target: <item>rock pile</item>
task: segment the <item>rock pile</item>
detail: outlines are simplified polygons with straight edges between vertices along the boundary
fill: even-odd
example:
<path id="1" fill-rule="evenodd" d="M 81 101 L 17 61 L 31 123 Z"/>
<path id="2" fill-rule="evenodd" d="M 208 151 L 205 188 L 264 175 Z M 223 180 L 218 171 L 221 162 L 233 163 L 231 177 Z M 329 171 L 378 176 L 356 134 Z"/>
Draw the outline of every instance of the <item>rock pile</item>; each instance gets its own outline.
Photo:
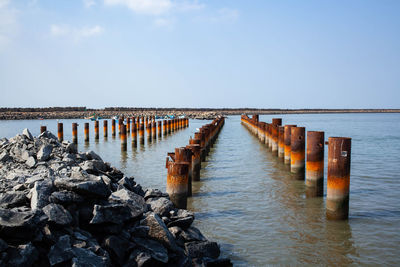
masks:
<path id="1" fill-rule="evenodd" d="M 48 131 L 34 138 L 26 128 L 22 134 L 9 139 L 0 139 L 0 266 L 162 266 L 231 266 L 230 260 L 218 258 L 220 253 L 217 243 L 208 241 L 192 223 L 195 215 L 188 210 L 176 209 L 166 194 L 156 189 L 143 190 L 141 186 L 136 184 L 133 177 L 126 177 L 123 173 L 107 164 L 95 152 L 78 153 L 74 144 L 65 141 L 61 143 Z"/>

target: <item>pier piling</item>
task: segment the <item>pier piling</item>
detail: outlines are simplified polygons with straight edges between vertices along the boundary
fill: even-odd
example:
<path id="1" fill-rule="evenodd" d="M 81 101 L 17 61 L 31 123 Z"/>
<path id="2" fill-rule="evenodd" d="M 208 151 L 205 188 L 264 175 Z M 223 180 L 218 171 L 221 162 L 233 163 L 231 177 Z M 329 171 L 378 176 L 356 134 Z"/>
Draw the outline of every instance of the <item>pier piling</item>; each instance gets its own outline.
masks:
<path id="1" fill-rule="evenodd" d="M 176 162 L 168 161 L 167 164 L 167 182 L 166 191 L 169 195 L 170 199 L 174 204 L 178 208 L 182 209 L 186 209 L 187 207 L 188 174 L 189 170 L 189 164 L 184 162 Z"/>
<path id="2" fill-rule="evenodd" d="M 307 149 L 306 172 L 306 195 L 309 197 L 318 197 L 323 195 L 323 189 L 324 167 L 324 132 L 318 131 L 307 131 Z"/>
<path id="3" fill-rule="evenodd" d="M 58 123 L 58 138 L 59 142 L 62 142 L 63 140 L 63 135 L 64 137 L 63 132 L 63 123 Z"/>
<path id="4" fill-rule="evenodd" d="M 303 127 L 292 127 L 291 130 L 291 165 L 290 169 L 295 179 L 302 180 L 304 179 L 305 169 L 305 128 Z"/>
<path id="5" fill-rule="evenodd" d="M 72 142 L 75 144 L 79 143 L 78 142 L 78 132 L 77 127 L 78 129 L 78 124 L 76 123 L 72 123 Z"/>
<path id="6" fill-rule="evenodd" d="M 84 126 L 84 140 L 85 142 L 89 142 L 89 123 L 85 123 Z"/>

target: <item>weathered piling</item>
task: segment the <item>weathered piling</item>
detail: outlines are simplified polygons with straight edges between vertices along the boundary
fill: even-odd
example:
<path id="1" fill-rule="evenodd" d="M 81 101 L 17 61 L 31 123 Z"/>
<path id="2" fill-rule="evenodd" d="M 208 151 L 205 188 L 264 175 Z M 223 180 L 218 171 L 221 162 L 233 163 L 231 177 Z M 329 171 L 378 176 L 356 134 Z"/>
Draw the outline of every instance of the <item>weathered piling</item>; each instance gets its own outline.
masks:
<path id="1" fill-rule="evenodd" d="M 303 127 L 292 127 L 291 130 L 291 164 L 290 168 L 291 172 L 292 173 L 294 178 L 301 180 L 304 179 L 305 167 L 305 128 Z"/>
<path id="2" fill-rule="evenodd" d="M 121 149 L 122 151 L 126 151 L 127 149 L 127 130 L 125 125 L 123 123 L 121 126 Z"/>
<path id="3" fill-rule="evenodd" d="M 108 136 L 108 122 L 109 121 L 105 120 L 103 122 L 103 134 L 104 138 L 107 138 Z"/>
<path id="4" fill-rule="evenodd" d="M 291 162 L 291 129 L 292 127 L 296 127 L 298 125 L 285 125 L 284 128 L 284 162 L 285 164 L 290 166 Z"/>
<path id="5" fill-rule="evenodd" d="M 84 126 L 84 140 L 85 142 L 89 142 L 89 123 L 85 123 Z"/>
<path id="6" fill-rule="evenodd" d="M 309 197 L 317 197 L 323 195 L 323 189 L 324 167 L 324 132 L 318 131 L 307 131 L 307 149 L 306 172 L 306 195 Z"/>
<path id="7" fill-rule="evenodd" d="M 162 137 L 162 122 L 160 121 L 157 122 L 157 126 L 158 136 L 159 138 Z"/>
<path id="8" fill-rule="evenodd" d="M 278 155 L 278 127 L 280 126 L 272 124 L 271 127 L 271 142 L 272 140 L 271 150 L 272 154 L 276 156 Z"/>
<path id="9" fill-rule="evenodd" d="M 191 166 L 192 174 L 192 180 L 195 181 L 200 181 L 201 160 L 201 149 L 199 144 L 191 144 L 191 140 L 195 140 L 193 139 L 192 138 L 189 142 L 190 144 L 186 147 L 192 150 L 192 162 Z"/>
<path id="10" fill-rule="evenodd" d="M 116 129 L 115 123 L 116 125 L 115 120 L 116 119 L 112 119 L 112 136 L 115 137 L 116 135 L 116 130 L 115 127 Z"/>
<path id="11" fill-rule="evenodd" d="M 96 120 L 94 123 L 95 138 L 95 140 L 99 140 L 99 121 Z"/>
<path id="12" fill-rule="evenodd" d="M 47 126 L 40 126 L 40 132 L 41 134 L 47 130 Z"/>
<path id="13" fill-rule="evenodd" d="M 118 121 L 118 126 L 119 134 L 121 134 L 121 128 L 124 122 L 124 119 L 122 118 L 121 117 Z"/>
<path id="14" fill-rule="evenodd" d="M 202 132 L 196 132 L 194 135 L 195 139 L 200 140 L 201 154 L 201 161 L 203 161 L 204 163 L 206 156 L 205 140 L 204 133 Z"/>
<path id="15" fill-rule="evenodd" d="M 168 127 L 167 122 L 168 121 L 164 120 L 162 122 L 163 131 L 163 135 L 166 136 L 168 132 Z"/>
<path id="16" fill-rule="evenodd" d="M 152 138 L 155 139 L 156 139 L 157 135 L 157 125 L 155 121 L 153 121 L 152 124 Z"/>
<path id="17" fill-rule="evenodd" d="M 188 176 L 189 170 L 189 164 L 184 162 L 177 162 L 167 161 L 167 180 L 166 191 L 169 195 L 170 199 L 174 204 L 177 208 L 186 209 L 187 205 Z"/>
<path id="18" fill-rule="evenodd" d="M 189 164 L 188 177 L 188 185 L 187 196 L 192 196 L 192 152 L 190 148 L 182 147 L 178 147 L 180 148 L 175 148 L 175 162 L 184 162 Z"/>
<path id="19" fill-rule="evenodd" d="M 329 137 L 328 142 L 328 161 L 327 184 L 326 214 L 328 219 L 333 220 L 344 220 L 348 219 L 349 205 L 350 172 L 351 154 L 351 138 L 343 137 Z"/>
<path id="20" fill-rule="evenodd" d="M 126 120 L 127 121 L 126 128 L 127 131 L 126 131 L 128 135 L 130 132 L 130 130 L 131 124 L 129 116 Z"/>
<path id="21" fill-rule="evenodd" d="M 75 144 L 79 143 L 78 142 L 78 132 L 77 127 L 78 129 L 78 124 L 76 123 L 72 123 L 72 142 Z"/>
<path id="22" fill-rule="evenodd" d="M 139 138 L 140 144 L 144 144 L 144 123 L 142 123 L 144 122 L 140 123 L 139 128 Z"/>
<path id="23" fill-rule="evenodd" d="M 132 126 L 131 136 L 132 138 L 132 145 L 136 146 L 137 144 L 137 132 L 136 123 L 133 123 Z"/>
<path id="24" fill-rule="evenodd" d="M 278 129 L 278 158 L 283 161 L 284 161 L 284 126 L 279 126 Z"/>
<path id="25" fill-rule="evenodd" d="M 63 123 L 58 123 L 58 139 L 61 143 L 63 140 Z"/>
<path id="26" fill-rule="evenodd" d="M 151 141 L 152 137 L 152 124 L 148 122 L 147 123 L 146 131 L 147 139 Z"/>

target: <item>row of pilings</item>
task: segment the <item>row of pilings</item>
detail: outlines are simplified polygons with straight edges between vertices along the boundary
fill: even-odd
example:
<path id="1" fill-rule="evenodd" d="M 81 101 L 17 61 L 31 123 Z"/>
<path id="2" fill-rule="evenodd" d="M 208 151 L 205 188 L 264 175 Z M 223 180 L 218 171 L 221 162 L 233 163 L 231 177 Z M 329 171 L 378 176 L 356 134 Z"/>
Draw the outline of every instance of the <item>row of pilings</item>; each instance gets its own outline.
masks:
<path id="1" fill-rule="evenodd" d="M 324 144 L 328 145 L 327 195 L 326 200 L 326 214 L 328 219 L 337 220 L 343 220 L 348 219 L 349 205 L 350 172 L 351 152 L 351 138 L 345 137 L 329 137 L 326 143 L 324 131 L 306 131 L 305 127 L 301 127 L 296 125 L 282 125 L 282 118 L 273 118 L 270 123 L 260 122 L 258 115 L 253 115 L 251 119 L 246 115 L 241 115 L 241 122 L 250 132 L 257 136 L 261 143 L 265 145 L 273 155 L 290 169 L 291 175 L 294 179 L 306 181 L 306 193 L 307 197 L 319 197 L 323 196 L 324 167 Z"/>
<path id="2" fill-rule="evenodd" d="M 176 207 L 186 209 L 187 205 L 187 198 L 192 196 L 192 181 L 200 181 L 201 162 L 204 162 L 211 148 L 216 140 L 225 120 L 223 116 L 215 119 L 209 124 L 204 125 L 194 134 L 194 138 L 190 138 L 189 143 L 186 147 L 175 148 L 175 153 L 168 153 L 168 156 L 166 160 L 167 176 L 167 182 L 166 191 L 169 195 L 171 200 L 175 205 Z"/>
<path id="3" fill-rule="evenodd" d="M 118 133 L 121 140 L 121 150 L 126 151 L 127 149 L 127 137 L 131 134 L 132 145 L 136 146 L 138 142 L 144 144 L 146 135 L 148 141 L 168 135 L 180 129 L 187 128 L 189 125 L 189 118 L 181 118 L 166 120 L 162 120 L 156 121 L 154 116 L 146 117 L 139 117 L 130 117 L 126 118 L 122 117 L 118 119 L 111 119 L 111 133 L 112 137 L 116 137 L 117 131 L 116 123 L 118 123 Z M 72 123 L 72 142 L 76 144 L 78 143 L 78 123 Z M 64 141 L 64 126 L 62 122 L 58 122 L 58 127 L 57 135 L 60 142 Z M 90 125 L 87 121 L 84 125 L 84 139 L 85 143 L 88 143 L 90 139 Z M 99 126 L 100 123 L 97 119 L 94 123 L 94 138 L 96 141 L 100 139 Z M 103 120 L 103 138 L 108 138 L 109 131 L 108 124 L 108 120 Z M 40 132 L 42 133 L 47 130 L 47 126 L 40 126 Z"/>

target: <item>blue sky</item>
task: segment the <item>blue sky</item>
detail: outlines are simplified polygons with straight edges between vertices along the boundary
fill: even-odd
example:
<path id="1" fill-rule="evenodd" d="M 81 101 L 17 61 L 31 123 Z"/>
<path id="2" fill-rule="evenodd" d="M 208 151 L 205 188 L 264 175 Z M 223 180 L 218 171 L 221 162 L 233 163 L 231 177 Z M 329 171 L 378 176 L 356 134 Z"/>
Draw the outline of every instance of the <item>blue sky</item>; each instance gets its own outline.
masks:
<path id="1" fill-rule="evenodd" d="M 92 107 L 123 106 L 148 107 L 244 107 L 267 108 L 400 108 L 400 1 L 377 0 L 339 1 L 264 1 L 140 0 L 73 0 L 65 1 L 43 0 L 0 0 L 0 107 L 83 106 Z"/>

